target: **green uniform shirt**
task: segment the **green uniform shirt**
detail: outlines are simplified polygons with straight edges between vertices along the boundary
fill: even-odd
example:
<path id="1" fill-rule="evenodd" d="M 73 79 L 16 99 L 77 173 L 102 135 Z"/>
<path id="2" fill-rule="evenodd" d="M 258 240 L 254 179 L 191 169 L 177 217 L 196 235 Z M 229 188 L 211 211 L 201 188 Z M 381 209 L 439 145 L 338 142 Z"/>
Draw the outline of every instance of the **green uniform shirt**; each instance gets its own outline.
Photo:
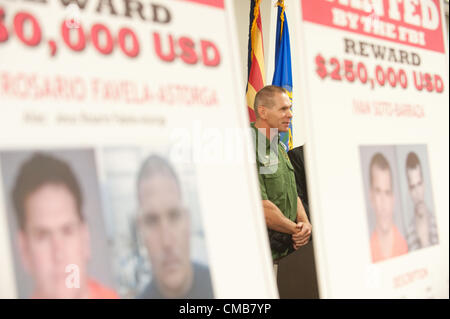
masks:
<path id="1" fill-rule="evenodd" d="M 251 123 L 251 127 L 255 130 L 255 138 L 256 159 L 261 195 L 263 200 L 268 200 L 275 204 L 287 218 L 295 222 L 297 217 L 297 193 L 295 179 L 294 169 L 285 150 L 278 137 L 278 142 L 272 146 L 266 136 L 264 135 L 255 128 L 254 123 Z M 285 253 L 280 253 L 272 251 L 272 256 L 273 260 L 279 259 L 287 254 L 287 249 Z"/>

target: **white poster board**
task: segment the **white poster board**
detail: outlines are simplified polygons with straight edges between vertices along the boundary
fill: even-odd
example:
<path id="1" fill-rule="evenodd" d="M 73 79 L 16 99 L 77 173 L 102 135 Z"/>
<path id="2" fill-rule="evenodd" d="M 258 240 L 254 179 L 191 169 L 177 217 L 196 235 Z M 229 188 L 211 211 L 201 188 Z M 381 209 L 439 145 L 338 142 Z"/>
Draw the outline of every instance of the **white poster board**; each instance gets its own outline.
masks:
<path id="1" fill-rule="evenodd" d="M 93 191 L 83 190 L 97 216 L 97 224 L 90 224 L 91 239 L 105 242 L 90 246 L 95 260 L 89 269 L 100 276 L 98 280 L 116 290 L 121 297 L 134 297 L 142 282 L 123 284 L 138 273 L 145 280 L 151 279 L 151 271 L 138 272 L 139 262 L 146 263 L 144 259 L 127 259 L 126 243 L 134 235 L 127 227 L 133 227 L 133 213 L 136 209 L 136 175 L 140 164 L 150 153 L 156 153 L 170 160 L 174 166 L 191 209 L 201 211 L 192 218 L 191 227 L 195 232 L 191 239 L 193 258 L 209 266 L 215 298 L 278 298 L 262 211 L 254 163 L 247 159 L 252 151 L 249 131 L 238 135 L 248 124 L 240 74 L 231 1 L 216 0 L 136 1 L 86 1 L 44 0 L 40 1 L 2 1 L 0 5 L 0 124 L 0 155 L 2 181 L 0 185 L 0 297 L 25 298 L 32 296 L 32 283 L 22 284 L 26 275 L 17 252 L 17 226 L 11 201 L 11 190 L 19 165 L 34 152 L 39 151 L 66 160 L 75 172 L 92 179 Z M 97 254 L 95 249 L 108 246 L 105 254 Z M 105 264 L 110 267 L 107 271 L 100 268 Z"/>
<path id="2" fill-rule="evenodd" d="M 297 25 L 300 31 L 296 41 L 301 62 L 298 70 L 301 81 L 301 103 L 305 110 L 307 167 L 320 295 L 324 298 L 449 298 L 448 232 L 449 200 L 448 165 L 449 161 L 448 54 L 444 27 L 443 4 L 437 0 L 405 1 L 390 1 L 302 0 L 296 2 Z M 408 155 L 411 151 L 419 157 L 424 194 L 421 200 L 429 216 L 428 239 L 434 234 L 437 239 L 419 248 L 413 245 L 409 230 L 414 218 L 414 207 L 405 165 Z M 376 154 L 380 153 L 390 166 L 390 187 L 377 189 L 389 198 L 374 204 L 375 190 L 371 181 L 371 166 L 386 173 L 386 168 L 380 169 L 379 164 L 369 165 Z M 376 227 L 390 236 L 383 248 L 374 232 Z M 377 223 L 375 210 L 381 215 Z M 389 226 L 383 227 L 382 217 Z"/>

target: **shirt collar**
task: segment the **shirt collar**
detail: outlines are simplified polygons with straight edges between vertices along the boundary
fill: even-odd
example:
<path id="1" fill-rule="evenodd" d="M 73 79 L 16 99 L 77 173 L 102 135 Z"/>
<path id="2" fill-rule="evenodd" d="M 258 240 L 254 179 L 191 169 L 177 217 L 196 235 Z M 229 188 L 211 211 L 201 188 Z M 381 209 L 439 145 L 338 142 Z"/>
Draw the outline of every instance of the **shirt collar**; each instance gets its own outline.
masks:
<path id="1" fill-rule="evenodd" d="M 266 140 L 266 147 L 267 149 L 270 148 L 271 144 L 269 141 L 269 140 L 265 134 L 261 133 L 259 129 L 255 127 L 255 122 L 251 122 L 250 125 L 256 132 L 257 140 L 260 138 L 265 138 Z M 273 142 L 273 139 L 277 138 L 277 146 L 280 142 L 280 135 L 279 133 L 273 137 L 272 140 Z"/>

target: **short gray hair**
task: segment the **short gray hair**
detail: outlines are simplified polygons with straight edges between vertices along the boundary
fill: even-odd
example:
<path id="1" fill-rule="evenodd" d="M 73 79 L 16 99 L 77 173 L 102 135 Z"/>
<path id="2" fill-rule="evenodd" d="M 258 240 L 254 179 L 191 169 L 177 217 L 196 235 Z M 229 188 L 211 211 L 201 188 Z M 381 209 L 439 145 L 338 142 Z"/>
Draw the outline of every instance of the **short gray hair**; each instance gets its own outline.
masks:
<path id="1" fill-rule="evenodd" d="M 143 163 L 140 168 L 137 177 L 137 188 L 138 192 L 137 193 L 139 197 L 139 189 L 140 185 L 143 180 L 147 180 L 152 178 L 155 176 L 159 176 L 164 175 L 169 177 L 174 180 L 181 195 L 181 189 L 180 185 L 179 180 L 175 171 L 171 165 L 167 160 L 160 156 L 156 155 L 150 155 Z"/>
<path id="2" fill-rule="evenodd" d="M 256 118 L 259 118 L 258 107 L 259 106 L 263 105 L 267 107 L 273 107 L 274 103 L 273 97 L 274 99 L 275 94 L 279 93 L 280 94 L 287 93 L 286 89 L 283 88 L 278 86 L 272 85 L 267 85 L 257 92 L 254 102 L 254 110 Z"/>

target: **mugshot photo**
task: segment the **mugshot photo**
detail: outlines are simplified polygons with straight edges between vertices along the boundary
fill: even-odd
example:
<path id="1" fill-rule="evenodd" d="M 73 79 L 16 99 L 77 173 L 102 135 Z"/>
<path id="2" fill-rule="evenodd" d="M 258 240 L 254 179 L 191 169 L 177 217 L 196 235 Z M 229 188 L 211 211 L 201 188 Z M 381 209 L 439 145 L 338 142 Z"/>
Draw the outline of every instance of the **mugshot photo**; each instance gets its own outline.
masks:
<path id="1" fill-rule="evenodd" d="M 395 148 L 397 153 L 400 188 L 402 194 L 404 223 L 406 227 L 406 238 L 410 252 L 439 244 L 438 226 L 434 205 L 431 179 L 428 161 L 428 153 L 426 145 L 402 145 Z"/>
<path id="2" fill-rule="evenodd" d="M 170 161 L 163 150 L 147 149 L 135 147 L 101 149 L 102 186 L 107 212 L 107 230 L 113 256 L 112 266 L 118 292 L 122 298 L 155 299 L 178 298 L 214 298 L 208 259 L 207 248 L 201 209 L 198 199 L 195 164 L 189 163 L 174 163 Z"/>
<path id="3" fill-rule="evenodd" d="M 369 232 L 369 244 L 372 262 L 376 263 L 409 253 L 406 238 L 406 231 L 403 219 L 403 210 L 400 190 L 399 185 L 400 172 L 398 172 L 396 154 L 394 146 L 360 146 L 360 155 L 365 196 L 366 210 Z"/>
<path id="4" fill-rule="evenodd" d="M 0 152 L 0 163 L 5 203 L 4 209 L 7 214 L 8 225 L 18 298 L 47 298 L 51 299 L 62 298 L 118 298 L 114 285 L 110 264 L 110 257 L 103 217 L 94 151 L 90 149 L 60 149 L 56 150 L 34 150 L 4 151 Z"/>

